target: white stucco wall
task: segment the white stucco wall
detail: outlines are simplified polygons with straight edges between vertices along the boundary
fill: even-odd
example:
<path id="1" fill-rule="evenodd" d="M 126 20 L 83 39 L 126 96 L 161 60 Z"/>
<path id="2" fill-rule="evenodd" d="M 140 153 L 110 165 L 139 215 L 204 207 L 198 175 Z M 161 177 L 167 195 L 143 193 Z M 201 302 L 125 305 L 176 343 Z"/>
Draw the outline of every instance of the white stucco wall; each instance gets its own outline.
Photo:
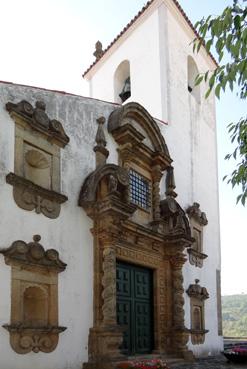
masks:
<path id="1" fill-rule="evenodd" d="M 187 262 L 184 268 L 184 285 L 185 289 L 198 278 L 201 285 L 208 289 L 210 297 L 205 303 L 205 327 L 208 331 L 204 345 L 196 345 L 189 344 L 190 348 L 198 356 L 214 354 L 222 349 L 223 340 L 218 335 L 216 285 L 216 269 L 220 269 L 220 239 L 218 197 L 218 181 L 217 166 L 215 104 L 213 95 L 205 100 L 206 85 L 200 85 L 201 94 L 201 104 L 197 103 L 187 88 L 187 59 L 189 55 L 193 57 L 200 73 L 214 67 L 212 60 L 202 49 L 199 54 L 194 55 L 190 44 L 194 36 L 193 32 L 176 8 L 171 0 L 156 1 L 157 7 L 146 17 L 139 21 L 138 26 L 121 39 L 106 55 L 103 59 L 89 74 L 92 96 L 104 99 L 113 99 L 113 75 L 117 67 L 122 60 L 128 59 L 130 63 L 132 90 L 131 99 L 140 103 L 155 117 L 169 123 L 159 125 L 167 143 L 173 162 L 179 202 L 184 209 L 196 202 L 200 203 L 202 211 L 206 212 L 209 223 L 204 229 L 204 251 L 208 256 L 202 269 L 194 267 Z M 190 299 L 185 293 L 186 326 L 190 328 Z M 166 192 L 163 185 L 161 193 Z"/>
<path id="2" fill-rule="evenodd" d="M 141 104 L 154 116 L 161 119 L 162 115 L 162 111 L 160 94 L 156 92 L 161 90 L 160 80 L 159 39 L 155 36 L 158 34 L 159 22 L 159 17 L 158 10 L 154 10 L 149 17 L 144 20 L 140 27 L 136 28 L 134 32 L 127 37 L 120 47 L 114 46 L 114 51 L 106 61 L 102 60 L 99 68 L 96 73 L 90 81 L 90 96 L 108 101 L 114 102 L 114 74 L 121 62 L 128 60 L 130 64 L 131 92 L 131 97 L 125 102 L 135 101 Z M 154 97 L 150 102 L 150 93 Z"/>
<path id="3" fill-rule="evenodd" d="M 0 83 L 0 202 L 1 206 L 0 217 L 0 248 L 6 248 L 19 239 L 29 243 L 35 233 L 42 236 L 41 243 L 45 249 L 54 248 L 59 252 L 61 260 L 67 263 L 67 269 L 59 275 L 59 324 L 68 328 L 65 332 L 60 334 L 58 346 L 52 353 L 30 353 L 26 355 L 19 355 L 12 350 L 9 343 L 9 334 L 1 325 L 10 323 L 11 267 L 5 264 L 3 255 L 0 255 L 0 369 L 81 369 L 82 363 L 87 361 L 87 350 L 89 329 L 92 325 L 93 313 L 93 243 L 90 231 L 92 224 L 83 209 L 78 206 L 78 199 L 81 186 L 85 178 L 94 168 L 94 155 L 93 148 L 97 126 L 96 118 L 103 115 L 107 118 L 115 106 L 90 99 L 15 85 Z M 62 181 L 61 192 L 68 196 L 68 201 L 61 206 L 61 213 L 57 219 L 49 219 L 41 214 L 37 214 L 33 211 L 26 211 L 18 207 L 15 202 L 12 193 L 13 187 L 6 183 L 5 175 L 14 171 L 14 150 L 15 140 L 14 129 L 15 125 L 5 108 L 5 104 L 9 101 L 16 103 L 23 99 L 27 100 L 34 105 L 36 100 L 43 100 L 47 106 L 47 112 L 50 117 L 61 121 L 70 141 L 66 148 L 61 150 L 61 175 Z M 115 161 L 114 156 L 114 143 L 108 145 L 111 152 L 111 159 Z"/>
<path id="4" fill-rule="evenodd" d="M 218 197 L 218 183 L 216 137 L 215 103 L 213 93 L 207 100 L 203 99 L 207 89 L 206 85 L 200 84 L 201 100 L 199 104 L 187 89 L 187 63 L 188 55 L 193 56 L 200 73 L 212 68 L 212 61 L 201 53 L 194 56 L 190 43 L 192 39 L 190 32 L 185 30 L 181 25 L 181 20 L 169 9 L 167 13 L 168 31 L 168 79 L 169 83 L 168 90 L 168 119 L 169 123 L 165 135 L 171 156 L 174 161 L 175 175 L 177 187 L 178 200 L 181 205 L 185 209 L 194 202 L 200 202 L 202 211 L 206 212 L 209 223 L 204 227 L 203 252 L 209 256 L 205 261 L 202 269 L 193 267 L 187 262 L 184 269 L 184 286 L 186 290 L 197 277 L 200 281 L 200 285 L 206 287 L 211 297 L 205 301 L 205 329 L 209 330 L 203 345 L 189 345 L 196 356 L 213 354 L 222 349 L 222 337 L 218 337 L 216 282 L 216 269 L 220 269 L 220 239 Z M 185 293 L 186 326 L 190 327 L 190 298 Z"/>

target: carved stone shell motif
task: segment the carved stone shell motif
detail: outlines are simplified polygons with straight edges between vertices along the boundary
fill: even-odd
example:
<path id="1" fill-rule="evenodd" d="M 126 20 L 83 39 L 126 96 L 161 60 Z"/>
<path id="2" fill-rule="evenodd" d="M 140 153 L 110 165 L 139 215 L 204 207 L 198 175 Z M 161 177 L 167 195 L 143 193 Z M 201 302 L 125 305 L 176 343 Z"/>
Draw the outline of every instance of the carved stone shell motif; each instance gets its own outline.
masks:
<path id="1" fill-rule="evenodd" d="M 36 168 L 40 169 L 44 169 L 49 167 L 49 163 L 47 159 L 44 154 L 43 154 L 39 151 L 32 149 L 26 152 L 28 153 L 25 154 L 25 158 L 28 164 L 33 167 Z"/>

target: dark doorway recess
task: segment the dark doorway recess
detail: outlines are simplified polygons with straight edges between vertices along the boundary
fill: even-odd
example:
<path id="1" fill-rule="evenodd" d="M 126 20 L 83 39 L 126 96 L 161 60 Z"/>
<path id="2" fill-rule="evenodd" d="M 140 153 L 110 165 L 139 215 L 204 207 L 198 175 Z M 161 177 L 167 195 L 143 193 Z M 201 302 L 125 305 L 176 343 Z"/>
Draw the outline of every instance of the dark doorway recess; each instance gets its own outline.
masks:
<path id="1" fill-rule="evenodd" d="M 122 353 L 126 355 L 143 354 L 151 353 L 153 349 L 153 274 L 152 270 L 126 263 L 121 262 L 117 262 L 117 323 L 124 328 L 124 337 L 121 349 Z"/>

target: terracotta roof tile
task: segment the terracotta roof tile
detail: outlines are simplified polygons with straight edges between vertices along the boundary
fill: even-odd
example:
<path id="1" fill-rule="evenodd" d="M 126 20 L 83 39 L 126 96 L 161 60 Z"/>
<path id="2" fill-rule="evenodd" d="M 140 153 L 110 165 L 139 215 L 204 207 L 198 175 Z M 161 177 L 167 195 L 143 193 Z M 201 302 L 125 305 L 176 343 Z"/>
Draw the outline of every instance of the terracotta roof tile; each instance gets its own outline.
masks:
<path id="1" fill-rule="evenodd" d="M 83 78 L 102 58 L 105 54 L 117 41 L 135 22 L 150 6 L 155 0 L 149 0 L 146 4 L 137 14 L 122 30 L 106 48 L 103 52 L 101 57 L 93 62 L 89 67 L 83 74 Z M 198 38 L 200 37 L 198 33 L 194 27 L 192 23 L 183 9 L 177 0 L 172 0 L 179 10 L 187 22 L 190 27 Z M 209 55 L 215 64 L 217 65 L 217 62 L 211 53 L 209 53 Z"/>

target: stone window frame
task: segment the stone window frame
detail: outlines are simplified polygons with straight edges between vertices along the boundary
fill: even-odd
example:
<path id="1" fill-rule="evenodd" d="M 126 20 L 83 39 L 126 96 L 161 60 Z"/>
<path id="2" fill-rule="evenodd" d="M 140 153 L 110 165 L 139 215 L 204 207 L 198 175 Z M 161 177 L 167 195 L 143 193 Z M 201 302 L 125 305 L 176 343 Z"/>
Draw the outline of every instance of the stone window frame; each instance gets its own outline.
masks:
<path id="1" fill-rule="evenodd" d="M 15 150 L 14 173 L 9 173 L 6 177 L 6 182 L 13 186 L 13 194 L 16 204 L 20 207 L 25 210 L 31 211 L 35 209 L 36 213 L 41 213 L 46 216 L 53 219 L 58 217 L 60 212 L 61 204 L 68 200 L 67 196 L 60 193 L 61 177 L 60 150 L 68 144 L 69 138 L 66 134 L 61 123 L 55 119 L 51 120 L 46 113 L 46 107 L 43 101 L 37 101 L 34 108 L 29 102 L 23 100 L 16 104 L 9 102 L 6 104 L 6 108 L 15 123 Z"/>
<path id="2" fill-rule="evenodd" d="M 11 310 L 10 323 L 2 325 L 10 333 L 10 344 L 13 350 L 19 354 L 26 354 L 32 351 L 35 353 L 41 352 L 48 353 L 54 351 L 58 343 L 59 333 L 63 332 L 66 328 L 58 325 L 58 273 L 63 272 L 66 268 L 66 264 L 60 260 L 59 254 L 56 250 L 52 249 L 45 250 L 39 242 L 41 238 L 39 235 L 33 235 L 33 242 L 26 243 L 20 240 L 14 241 L 9 248 L 0 250 L 0 253 L 4 254 L 5 263 L 11 267 Z M 27 293 L 29 288 L 37 293 Z"/>
<path id="3" fill-rule="evenodd" d="M 195 284 L 190 285 L 186 292 L 190 298 L 191 325 L 190 334 L 191 332 L 191 341 L 193 345 L 203 344 L 205 340 L 205 334 L 209 332 L 205 327 L 205 300 L 209 298 L 208 292 L 206 288 L 199 285 L 199 280 L 195 278 Z M 197 326 L 197 322 L 194 313 L 196 308 L 197 312 L 199 308 L 200 312 L 200 327 Z"/>
<path id="4" fill-rule="evenodd" d="M 194 201 L 193 205 L 188 207 L 186 211 L 188 215 L 190 221 L 191 233 L 194 238 L 194 242 L 191 247 L 187 249 L 189 256 L 189 260 L 190 264 L 196 267 L 203 268 L 203 261 L 209 256 L 203 252 L 204 248 L 203 244 L 204 238 L 204 228 L 208 223 L 208 221 L 205 212 L 200 211 L 200 204 Z M 195 234 L 196 231 L 199 235 L 200 241 L 198 246 L 198 238 Z"/>

